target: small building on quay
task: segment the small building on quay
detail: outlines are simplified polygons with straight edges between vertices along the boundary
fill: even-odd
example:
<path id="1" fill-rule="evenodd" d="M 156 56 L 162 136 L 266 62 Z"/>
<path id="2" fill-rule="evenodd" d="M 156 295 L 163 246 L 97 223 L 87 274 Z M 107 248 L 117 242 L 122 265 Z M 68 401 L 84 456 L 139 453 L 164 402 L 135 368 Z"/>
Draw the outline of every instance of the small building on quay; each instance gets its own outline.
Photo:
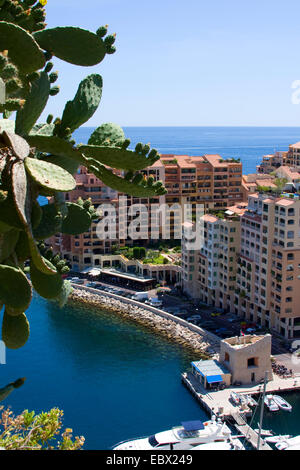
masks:
<path id="1" fill-rule="evenodd" d="M 264 380 L 265 372 L 268 371 L 269 380 L 272 380 L 271 349 L 271 334 L 265 335 L 250 335 L 238 336 L 225 339 L 220 342 L 220 350 L 219 359 L 196 361 L 191 363 L 192 369 L 192 373 L 204 388 L 209 389 L 222 385 L 228 387 L 232 385 L 238 385 L 258 384 Z"/>

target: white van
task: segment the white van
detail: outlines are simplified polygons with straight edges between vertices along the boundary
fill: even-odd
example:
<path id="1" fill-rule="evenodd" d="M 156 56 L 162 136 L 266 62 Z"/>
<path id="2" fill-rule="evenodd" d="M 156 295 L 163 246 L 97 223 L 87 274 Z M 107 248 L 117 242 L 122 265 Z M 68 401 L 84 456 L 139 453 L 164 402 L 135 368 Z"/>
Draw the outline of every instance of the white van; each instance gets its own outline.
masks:
<path id="1" fill-rule="evenodd" d="M 147 300 L 148 300 L 148 293 L 146 292 L 136 292 L 132 297 L 133 300 L 135 300 L 143 302 Z"/>

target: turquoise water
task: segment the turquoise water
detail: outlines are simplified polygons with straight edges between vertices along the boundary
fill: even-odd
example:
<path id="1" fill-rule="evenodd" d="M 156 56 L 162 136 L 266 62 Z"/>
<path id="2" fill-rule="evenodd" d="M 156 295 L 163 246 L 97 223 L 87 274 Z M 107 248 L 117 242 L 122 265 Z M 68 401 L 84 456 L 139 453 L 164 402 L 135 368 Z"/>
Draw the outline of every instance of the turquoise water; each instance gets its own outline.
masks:
<path id="1" fill-rule="evenodd" d="M 27 379 L 22 388 L 13 392 L 5 401 L 5 405 L 11 405 L 14 412 L 19 412 L 25 409 L 46 410 L 58 405 L 65 412 L 64 425 L 73 428 L 75 435 L 84 435 L 86 439 L 85 449 L 107 449 L 117 442 L 132 437 L 147 435 L 170 428 L 184 420 L 208 418 L 181 382 L 180 375 L 189 365 L 190 361 L 197 358 L 188 354 L 182 347 L 153 334 L 150 330 L 137 326 L 131 322 L 122 320 L 119 316 L 106 312 L 94 313 L 85 309 L 68 307 L 61 310 L 54 304 L 35 296 L 28 312 L 31 328 L 30 338 L 25 346 L 19 350 L 7 350 L 6 365 L 0 365 L 2 385 L 24 375 Z"/>

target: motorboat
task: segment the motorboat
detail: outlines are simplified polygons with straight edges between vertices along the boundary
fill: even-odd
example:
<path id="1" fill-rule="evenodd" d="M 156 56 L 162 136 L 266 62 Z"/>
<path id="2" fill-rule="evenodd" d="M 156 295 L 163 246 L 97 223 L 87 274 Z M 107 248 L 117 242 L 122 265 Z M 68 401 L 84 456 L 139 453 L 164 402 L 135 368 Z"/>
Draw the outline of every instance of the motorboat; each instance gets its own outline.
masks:
<path id="1" fill-rule="evenodd" d="M 292 410 L 292 406 L 284 399 L 281 396 L 277 395 L 273 395 L 273 399 L 275 402 L 279 407 L 281 409 L 291 412 Z"/>
<path id="2" fill-rule="evenodd" d="M 274 434 L 272 430 L 267 430 L 261 429 L 261 430 L 260 432 L 259 428 L 257 428 L 253 430 L 258 434 L 259 434 L 259 430 L 261 435 L 261 436 L 265 436 L 270 437 L 274 435 L 272 434 Z"/>
<path id="3" fill-rule="evenodd" d="M 300 448 L 300 435 L 288 439 L 284 439 L 278 442 L 275 446 L 278 450 L 299 450 Z"/>
<path id="4" fill-rule="evenodd" d="M 240 399 L 240 395 L 237 393 L 233 391 L 230 394 L 230 398 L 232 402 L 236 405 L 239 405 L 241 403 Z"/>
<path id="5" fill-rule="evenodd" d="M 280 409 L 278 405 L 273 398 L 273 395 L 266 395 L 265 400 L 264 398 L 264 403 L 270 411 L 274 412 L 275 411 L 279 411 L 279 409 Z"/>
<path id="6" fill-rule="evenodd" d="M 220 442 L 214 442 L 203 444 L 201 444 L 192 448 L 191 450 L 227 450 L 246 450 L 244 446 L 240 440 L 236 438 L 231 438 L 227 440 Z"/>
<path id="7" fill-rule="evenodd" d="M 197 421 L 190 421 L 182 422 L 180 426 L 174 427 L 169 430 L 160 432 L 150 436 L 124 441 L 115 445 L 112 450 L 187 450 L 201 444 L 226 441 L 230 438 L 231 432 L 227 425 L 220 420 L 213 416 L 211 420 L 205 422 Z"/>
<path id="8" fill-rule="evenodd" d="M 293 436 L 289 435 L 276 435 L 274 436 L 268 436 L 264 438 L 264 441 L 270 443 L 277 443 L 283 441 L 284 441 L 291 438 Z"/>
<path id="9" fill-rule="evenodd" d="M 250 395 L 247 395 L 248 405 L 248 406 L 252 407 L 256 407 L 258 404 L 256 400 Z"/>

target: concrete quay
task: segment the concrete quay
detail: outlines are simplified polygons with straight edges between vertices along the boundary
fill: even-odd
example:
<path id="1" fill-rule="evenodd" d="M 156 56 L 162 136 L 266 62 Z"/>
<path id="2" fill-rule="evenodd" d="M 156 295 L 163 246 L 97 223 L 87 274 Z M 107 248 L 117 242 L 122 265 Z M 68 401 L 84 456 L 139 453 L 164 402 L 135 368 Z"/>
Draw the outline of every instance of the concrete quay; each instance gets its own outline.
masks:
<path id="1" fill-rule="evenodd" d="M 246 418 L 251 417 L 253 412 L 251 408 L 247 406 L 235 405 L 230 399 L 230 395 L 232 391 L 242 394 L 254 396 L 259 395 L 263 390 L 263 384 L 257 385 L 232 386 L 223 390 L 215 391 L 206 390 L 199 382 L 191 372 L 184 372 L 181 377 L 184 384 L 198 401 L 201 407 L 207 411 L 209 415 L 215 414 L 223 419 L 232 423 L 240 434 L 244 435 L 245 439 L 255 448 L 257 448 L 258 440 L 258 435 L 246 422 Z M 279 376 L 274 375 L 272 380 L 267 383 L 266 388 L 266 394 L 279 393 L 291 391 L 300 391 L 300 377 L 283 378 Z M 261 438 L 260 445 L 260 450 L 272 450 Z M 256 419 L 259 420 L 259 414 Z"/>

